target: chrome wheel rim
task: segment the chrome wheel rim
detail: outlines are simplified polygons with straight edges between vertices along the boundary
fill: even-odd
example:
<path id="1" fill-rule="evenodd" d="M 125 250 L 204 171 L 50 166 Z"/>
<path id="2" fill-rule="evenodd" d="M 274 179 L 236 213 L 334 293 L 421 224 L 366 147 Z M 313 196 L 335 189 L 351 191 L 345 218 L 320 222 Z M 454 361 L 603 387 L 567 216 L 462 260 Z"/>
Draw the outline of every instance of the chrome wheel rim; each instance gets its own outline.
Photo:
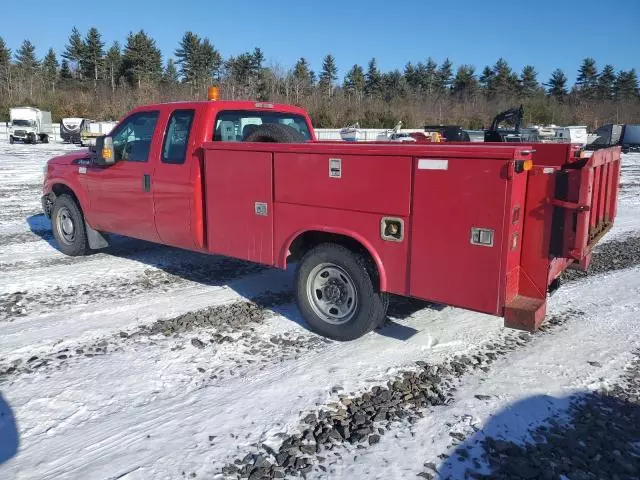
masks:
<path id="1" fill-rule="evenodd" d="M 352 278 L 343 268 L 331 263 L 322 263 L 313 268 L 308 277 L 306 288 L 308 300 L 316 315 L 326 322 L 335 325 L 343 324 L 352 319 L 356 312 L 358 302 L 357 291 Z"/>
<path id="2" fill-rule="evenodd" d="M 75 236 L 75 227 L 71 213 L 67 207 L 63 207 L 58 210 L 56 217 L 56 226 L 59 236 L 65 243 L 70 244 L 74 242 Z"/>

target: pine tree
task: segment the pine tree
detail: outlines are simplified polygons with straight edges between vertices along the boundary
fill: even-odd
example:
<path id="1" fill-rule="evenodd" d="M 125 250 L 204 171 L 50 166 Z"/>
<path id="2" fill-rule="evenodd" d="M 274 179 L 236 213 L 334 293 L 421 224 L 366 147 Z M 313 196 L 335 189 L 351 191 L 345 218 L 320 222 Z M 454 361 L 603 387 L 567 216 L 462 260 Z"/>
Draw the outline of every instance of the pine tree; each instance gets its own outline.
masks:
<path id="1" fill-rule="evenodd" d="M 489 66 L 485 66 L 483 70 L 479 79 L 479 84 L 486 94 L 488 94 L 491 87 L 493 83 L 495 74 L 493 70 Z"/>
<path id="2" fill-rule="evenodd" d="M 141 87 L 143 83 L 152 84 L 161 77 L 162 71 L 162 62 L 160 50 L 156 46 L 155 41 L 142 30 L 136 33 L 129 33 L 122 57 L 121 69 L 123 75 L 132 86 L 135 85 Z"/>
<path id="3" fill-rule="evenodd" d="M 540 86 L 537 80 L 537 73 L 535 69 L 532 65 L 526 65 L 523 69 L 521 73 L 519 81 L 518 88 L 520 95 L 526 97 L 530 97 L 534 95 L 540 91 Z"/>
<path id="4" fill-rule="evenodd" d="M 381 83 L 383 88 L 385 101 L 389 102 L 395 98 L 402 97 L 406 94 L 406 85 L 402 73 L 396 69 L 396 70 L 382 74 L 381 79 Z"/>
<path id="5" fill-rule="evenodd" d="M 555 98 L 560 101 L 564 99 L 568 93 L 567 88 L 567 78 L 563 71 L 559 69 L 553 71 L 549 80 L 545 85 L 548 89 L 548 93 L 551 97 Z"/>
<path id="6" fill-rule="evenodd" d="M 12 54 L 10 49 L 6 45 L 4 39 L 0 36 L 0 92 L 6 92 L 6 95 L 9 96 L 11 89 L 10 81 L 11 75 L 10 77 L 11 58 Z"/>
<path id="7" fill-rule="evenodd" d="M 637 75 L 635 69 L 632 69 L 628 71 L 620 71 L 617 76 L 615 83 L 615 96 L 617 100 L 627 100 L 638 97 L 640 95 Z"/>
<path id="8" fill-rule="evenodd" d="M 307 96 L 314 84 L 314 75 L 310 68 L 309 64 L 305 58 L 300 58 L 296 63 L 293 70 L 292 76 L 294 84 L 294 88 L 297 104 L 299 101 L 301 96 Z"/>
<path id="9" fill-rule="evenodd" d="M 81 66 L 84 78 L 93 78 L 95 87 L 103 68 L 104 62 L 104 42 L 102 42 L 100 33 L 95 27 L 91 27 L 87 33 L 83 46 L 81 58 Z"/>
<path id="10" fill-rule="evenodd" d="M 598 74 L 595 60 L 592 58 L 585 58 L 579 69 L 576 84 L 577 90 L 584 98 L 591 99 L 597 95 L 598 83 Z"/>
<path id="11" fill-rule="evenodd" d="M 104 67 L 106 75 L 111 87 L 112 91 L 114 93 L 118 79 L 119 73 L 121 69 L 121 54 L 119 42 L 115 41 L 106 53 L 104 59 Z"/>
<path id="12" fill-rule="evenodd" d="M 452 68 L 452 63 L 447 57 L 443 63 L 442 63 L 435 76 L 435 87 L 436 91 L 440 92 L 444 92 L 451 87 L 453 73 Z"/>
<path id="13" fill-rule="evenodd" d="M 337 68 L 335 64 L 335 59 L 330 53 L 324 57 L 322 66 L 322 70 L 319 77 L 319 86 L 322 90 L 326 92 L 329 97 L 333 94 L 334 83 L 337 79 Z"/>
<path id="14" fill-rule="evenodd" d="M 489 96 L 496 96 L 503 97 L 512 95 L 517 92 L 518 79 L 517 75 L 513 72 L 504 58 L 499 58 L 493 68 L 493 75 L 488 83 L 488 90 Z"/>
<path id="15" fill-rule="evenodd" d="M 25 80 L 29 83 L 30 87 L 29 94 L 32 99 L 33 97 L 33 87 L 34 77 L 39 69 L 40 63 L 37 59 L 35 53 L 35 46 L 28 40 L 24 40 L 17 52 L 15 56 L 16 60 L 16 66 L 19 72 Z"/>
<path id="16" fill-rule="evenodd" d="M 197 35 L 190 31 L 187 31 L 184 35 L 180 42 L 178 47 L 174 53 L 177 58 L 177 63 L 180 67 L 180 72 L 185 83 L 190 83 L 195 84 L 196 82 L 198 66 L 198 59 L 200 47 L 200 39 Z"/>
<path id="17" fill-rule="evenodd" d="M 189 31 L 184 34 L 175 53 L 182 77 L 184 82 L 192 85 L 197 88 L 211 82 L 213 78 L 219 78 L 222 64 L 222 58 L 220 54 L 211 43 L 208 38 L 200 39 L 198 35 Z M 250 69 L 249 64 L 256 59 L 246 57 L 247 68 Z"/>
<path id="18" fill-rule="evenodd" d="M 355 64 L 346 74 L 343 82 L 344 89 L 350 94 L 356 96 L 356 98 L 360 98 L 364 91 L 365 83 L 365 77 L 363 68 L 359 65 Z"/>
<path id="19" fill-rule="evenodd" d="M 180 80 L 180 76 L 173 59 L 169 58 L 168 60 L 162 76 L 162 82 L 163 84 L 172 86 L 178 84 Z"/>
<path id="20" fill-rule="evenodd" d="M 63 58 L 70 62 L 70 66 L 79 78 L 82 79 L 82 72 L 81 63 L 84 57 L 84 48 L 85 46 L 80 33 L 76 27 L 73 27 L 72 32 L 69 38 L 68 42 L 62 55 Z"/>
<path id="21" fill-rule="evenodd" d="M 430 57 L 429 57 L 426 64 L 422 70 L 421 68 L 421 82 L 425 91 L 426 91 L 430 94 L 434 93 L 435 91 L 437 79 L 437 63 Z"/>
<path id="22" fill-rule="evenodd" d="M 54 93 L 58 77 L 58 68 L 59 64 L 54 50 L 50 48 L 47 53 L 43 60 L 42 65 L 42 76 L 44 81 L 46 85 L 51 87 L 51 88 Z"/>
<path id="23" fill-rule="evenodd" d="M 420 86 L 419 78 L 417 68 L 410 62 L 405 65 L 404 70 L 404 75 L 405 81 L 409 88 L 414 91 L 418 90 Z"/>
<path id="24" fill-rule="evenodd" d="M 613 99 L 615 91 L 616 74 L 613 65 L 607 64 L 603 69 L 598 79 L 598 98 L 604 100 L 609 100 Z"/>
<path id="25" fill-rule="evenodd" d="M 478 86 L 478 82 L 475 76 L 475 68 L 470 65 L 460 65 L 458 68 L 452 84 L 452 92 L 460 98 L 467 98 L 473 96 L 477 92 Z"/>
<path id="26" fill-rule="evenodd" d="M 381 90 L 382 86 L 381 81 L 381 75 L 377 67 L 375 58 L 372 58 L 369 62 L 367 72 L 365 76 L 365 94 L 371 96 L 375 96 L 379 94 Z"/>
<path id="27" fill-rule="evenodd" d="M 64 59 L 63 59 L 61 63 L 59 75 L 61 80 L 63 80 L 67 81 L 72 79 L 73 77 L 72 73 L 69 66 L 68 60 Z"/>

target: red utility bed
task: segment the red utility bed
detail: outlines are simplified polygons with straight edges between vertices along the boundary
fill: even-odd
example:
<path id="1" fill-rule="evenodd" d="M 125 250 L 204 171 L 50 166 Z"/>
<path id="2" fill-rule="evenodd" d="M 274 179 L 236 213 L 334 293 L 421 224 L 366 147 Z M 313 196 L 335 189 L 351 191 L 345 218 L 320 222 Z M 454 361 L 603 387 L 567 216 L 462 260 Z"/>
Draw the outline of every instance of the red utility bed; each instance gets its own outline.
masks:
<path id="1" fill-rule="evenodd" d="M 202 169 L 207 251 L 285 268 L 292 243 L 307 232 L 329 232 L 353 239 L 369 252 L 378 269 L 380 290 L 506 317 L 505 325 L 535 331 L 544 317 L 548 287 L 571 262 L 586 269 L 593 245 L 609 230 L 615 217 L 620 165 L 620 148 L 595 151 L 590 158 L 580 158 L 580 149 L 568 144 L 355 144 L 323 142 L 299 144 L 209 142 L 204 144 Z M 390 219 L 402 224 L 402 239 L 388 239 L 381 234 L 381 225 Z M 533 160 L 533 169 L 525 170 L 526 160 Z"/>

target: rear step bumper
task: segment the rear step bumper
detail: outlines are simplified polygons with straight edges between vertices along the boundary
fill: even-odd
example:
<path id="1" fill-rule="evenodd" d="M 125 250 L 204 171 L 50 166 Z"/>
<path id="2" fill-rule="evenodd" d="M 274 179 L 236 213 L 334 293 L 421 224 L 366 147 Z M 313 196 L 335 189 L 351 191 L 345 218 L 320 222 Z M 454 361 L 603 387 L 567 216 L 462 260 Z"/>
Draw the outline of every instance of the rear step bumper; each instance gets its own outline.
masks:
<path id="1" fill-rule="evenodd" d="M 533 332 L 537 330 L 544 320 L 546 311 L 546 299 L 535 298 L 518 295 L 505 307 L 504 316 L 504 325 L 506 327 Z"/>

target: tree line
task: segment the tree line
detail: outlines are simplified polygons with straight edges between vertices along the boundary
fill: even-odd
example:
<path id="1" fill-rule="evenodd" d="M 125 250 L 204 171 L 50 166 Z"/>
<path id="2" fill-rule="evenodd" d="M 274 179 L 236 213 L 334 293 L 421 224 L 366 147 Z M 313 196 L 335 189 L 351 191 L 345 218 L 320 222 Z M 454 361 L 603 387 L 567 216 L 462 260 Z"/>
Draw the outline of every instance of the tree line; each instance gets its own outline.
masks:
<path id="1" fill-rule="evenodd" d="M 55 119 L 72 116 L 115 119 L 136 105 L 164 101 L 204 99 L 207 86 L 219 84 L 224 99 L 249 99 L 293 103 L 308 109 L 316 127 L 335 127 L 357 122 L 363 127 L 391 127 L 400 119 L 407 126 L 415 127 L 428 123 L 455 123 L 471 128 L 482 128 L 499 111 L 520 104 L 525 104 L 526 123 L 586 124 L 593 128 L 607 122 L 640 123 L 640 92 L 636 70 L 618 70 L 608 63 L 599 70 L 594 58 L 585 58 L 579 66 L 575 83 L 570 86 L 565 72 L 557 68 L 546 81 L 540 81 L 534 65 L 526 65 L 521 72 L 514 71 L 503 57 L 479 71 L 472 65 L 463 64 L 456 67 L 448 58 L 439 64 L 431 58 L 416 63 L 408 62 L 402 70 L 380 71 L 374 57 L 365 66 L 354 64 L 340 80 L 335 58 L 332 54 L 325 55 L 319 73 L 314 72 L 307 59 L 301 58 L 291 67 L 266 65 L 264 53 L 257 47 L 252 51 L 225 58 L 209 39 L 187 31 L 165 63 L 154 39 L 143 30 L 129 33 L 123 45 L 116 41 L 107 47 L 98 29 L 92 27 L 84 34 L 74 27 L 60 56 L 51 48 L 40 58 L 34 44 L 27 39 L 13 52 L 0 36 L 0 120 L 7 120 L 9 107 L 28 104 L 51 110 Z"/>

